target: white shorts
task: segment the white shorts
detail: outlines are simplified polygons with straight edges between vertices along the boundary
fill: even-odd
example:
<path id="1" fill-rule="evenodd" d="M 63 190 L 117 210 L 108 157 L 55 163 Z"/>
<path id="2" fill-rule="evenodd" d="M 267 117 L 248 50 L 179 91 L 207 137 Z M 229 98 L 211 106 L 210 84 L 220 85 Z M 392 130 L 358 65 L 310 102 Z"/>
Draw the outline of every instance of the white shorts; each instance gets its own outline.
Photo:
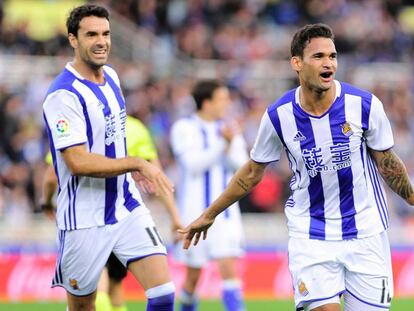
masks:
<path id="1" fill-rule="evenodd" d="M 58 231 L 59 245 L 59 249 L 56 267 L 55 276 L 52 283 L 52 287 L 59 286 L 63 287 L 70 293 L 77 296 L 83 296 L 91 294 L 96 290 L 100 275 L 106 263 L 111 252 L 115 254 L 123 265 L 127 267 L 129 263 L 151 255 L 159 254 L 166 255 L 166 249 L 163 244 L 152 218 L 147 209 L 142 206 L 133 210 L 130 215 L 116 224 L 69 231 Z"/>
<path id="2" fill-rule="evenodd" d="M 330 241 L 290 238 L 288 247 L 289 255 L 289 268 L 292 275 L 296 308 L 305 307 L 313 302 L 332 298 L 346 292 L 364 303 L 381 308 L 389 308 L 391 299 L 393 295 L 393 284 L 390 247 L 386 232 L 381 233 L 368 238 L 339 241 Z"/>
<path id="3" fill-rule="evenodd" d="M 200 239 L 199 243 L 195 246 L 191 246 L 188 250 L 183 250 L 181 242 L 177 244 L 174 250 L 174 258 L 178 261 L 183 263 L 187 266 L 194 268 L 201 268 L 207 264 L 210 260 L 235 257 L 241 257 L 244 253 L 244 237 L 240 220 L 227 219 L 221 215 L 219 216 L 209 230 L 208 229 L 207 239 L 205 240 Z"/>

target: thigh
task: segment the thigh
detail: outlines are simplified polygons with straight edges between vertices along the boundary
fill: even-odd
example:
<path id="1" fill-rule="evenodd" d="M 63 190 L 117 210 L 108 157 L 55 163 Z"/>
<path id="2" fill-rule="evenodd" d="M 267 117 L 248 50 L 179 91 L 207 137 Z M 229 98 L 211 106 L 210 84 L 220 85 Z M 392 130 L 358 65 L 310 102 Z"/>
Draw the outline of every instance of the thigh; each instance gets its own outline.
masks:
<path id="1" fill-rule="evenodd" d="M 340 251 L 341 247 L 337 241 L 324 241 L 294 238 L 290 238 L 288 247 L 289 249 L 289 269 L 291 273 L 293 282 L 295 303 L 298 308 L 305 307 L 314 302 L 335 299 L 345 290 L 345 271 L 344 267 L 337 259 L 337 255 Z"/>
<path id="2" fill-rule="evenodd" d="M 150 214 L 145 211 L 140 211 L 137 207 L 131 214 L 131 215 L 118 224 L 117 233 L 118 237 L 115 245 L 113 249 L 113 252 L 122 264 L 127 267 L 132 262 L 141 260 L 146 257 L 158 254 L 166 255 L 166 250 L 161 237 L 156 227 Z"/>
<path id="3" fill-rule="evenodd" d="M 359 240 L 355 240 L 346 259 L 346 289 L 348 293 L 358 300 L 368 305 L 375 306 L 382 308 L 389 308 L 393 292 L 393 281 L 390 248 L 386 231 L 375 236 Z"/>
<path id="4" fill-rule="evenodd" d="M 145 290 L 167 283 L 171 281 L 167 260 L 167 257 L 164 255 L 152 255 L 130 263 L 128 268 L 137 280 Z"/>
<path id="5" fill-rule="evenodd" d="M 82 229 L 70 231 L 59 231 L 59 238 L 60 244 L 55 276 L 52 286 L 60 286 L 65 288 L 67 292 L 75 296 L 85 296 L 89 295 L 95 291 L 102 271 L 108 258 L 112 248 L 111 240 L 107 240 L 104 227 L 94 227 L 92 228 Z"/>

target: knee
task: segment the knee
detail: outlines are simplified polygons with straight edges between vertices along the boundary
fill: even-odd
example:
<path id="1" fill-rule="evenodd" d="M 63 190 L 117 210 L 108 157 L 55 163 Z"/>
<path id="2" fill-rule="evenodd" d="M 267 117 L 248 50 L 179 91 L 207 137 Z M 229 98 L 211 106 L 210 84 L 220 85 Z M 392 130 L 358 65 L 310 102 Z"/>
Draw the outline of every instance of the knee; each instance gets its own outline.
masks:
<path id="1" fill-rule="evenodd" d="M 173 305 L 174 303 L 175 290 L 175 286 L 172 281 L 167 283 L 163 284 L 149 289 L 145 291 L 145 293 L 148 299 L 148 304 L 154 306 L 159 305 L 157 306 L 164 305 Z"/>

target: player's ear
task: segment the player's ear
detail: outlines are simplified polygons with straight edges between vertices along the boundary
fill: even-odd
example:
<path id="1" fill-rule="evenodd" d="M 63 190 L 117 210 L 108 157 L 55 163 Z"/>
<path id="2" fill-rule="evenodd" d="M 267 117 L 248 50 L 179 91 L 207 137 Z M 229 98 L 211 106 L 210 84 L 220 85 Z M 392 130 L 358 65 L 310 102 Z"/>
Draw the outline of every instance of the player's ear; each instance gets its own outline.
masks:
<path id="1" fill-rule="evenodd" d="M 68 34 L 68 39 L 70 44 L 74 49 L 77 48 L 78 43 L 77 39 L 75 35 L 71 33 Z"/>
<path id="2" fill-rule="evenodd" d="M 297 72 L 299 72 L 301 70 L 302 64 L 301 58 L 298 56 L 293 56 L 290 61 L 292 69 Z"/>

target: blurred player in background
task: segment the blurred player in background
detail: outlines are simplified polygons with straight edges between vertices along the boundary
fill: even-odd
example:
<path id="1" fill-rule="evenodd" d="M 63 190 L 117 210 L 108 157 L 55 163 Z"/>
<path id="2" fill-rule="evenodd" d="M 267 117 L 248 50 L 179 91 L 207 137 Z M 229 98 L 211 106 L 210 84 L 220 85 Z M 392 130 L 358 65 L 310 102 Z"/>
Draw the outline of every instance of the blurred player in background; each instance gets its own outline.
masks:
<path id="1" fill-rule="evenodd" d="M 242 165 L 248 158 L 246 144 L 241 134 L 240 128 L 232 123 L 222 121 L 231 102 L 229 92 L 226 86 L 214 80 L 208 80 L 197 83 L 192 92 L 196 105 L 197 112 L 190 117 L 179 120 L 173 125 L 171 133 L 171 145 L 180 169 L 180 185 L 177 189 L 178 203 L 182 222 L 187 224 L 204 210 L 223 191 L 234 171 Z M 178 260 L 184 262 L 187 268 L 186 276 L 180 298 L 182 311 L 197 310 L 196 287 L 203 267 L 211 259 L 216 260 L 223 280 L 222 298 L 227 311 L 237 311 L 244 310 L 244 304 L 242 298 L 242 286 L 237 274 L 236 267 L 237 260 L 243 253 L 242 245 L 243 237 L 239 207 L 236 203 L 218 217 L 216 225 L 210 232 L 208 242 L 188 251 L 183 251 L 181 246 L 177 250 Z"/>
<path id="2" fill-rule="evenodd" d="M 127 311 L 122 288 L 122 281 L 127 275 L 127 270 L 112 252 L 106 264 L 106 269 L 101 277 L 98 288 L 96 302 L 96 311 L 103 311 L 110 310 L 115 311 Z M 126 134 L 128 155 L 142 158 L 161 168 L 161 165 L 158 159 L 157 153 L 148 130 L 142 122 L 128 114 L 125 128 Z M 52 154 L 49 152 L 45 158 L 47 165 L 43 182 L 43 190 L 41 204 L 42 209 L 51 219 L 55 219 L 55 205 L 53 200 L 57 187 L 57 178 L 53 166 Z M 172 195 L 161 195 L 160 198 L 163 202 L 171 218 L 171 231 L 176 239 L 176 230 L 181 228 L 178 212 L 176 208 L 174 199 Z"/>
<path id="3" fill-rule="evenodd" d="M 405 166 L 392 149 L 394 143 L 391 127 L 380 100 L 371 93 L 334 79 L 337 68 L 337 54 L 331 29 L 325 24 L 305 25 L 295 33 L 291 46 L 291 66 L 298 74 L 300 86 L 288 92 L 268 108 L 263 117 L 250 160 L 238 171 L 222 195 L 196 220 L 185 229 L 186 237 L 184 247 L 188 249 L 194 237 L 194 244 L 198 243 L 202 234 L 204 239 L 208 229 L 221 212 L 248 193 L 261 179 L 268 163 L 279 161 L 282 150 L 286 151 L 293 174 L 290 185 L 292 193 L 285 206 L 290 238 L 288 246 L 289 266 L 293 281 L 296 310 L 340 311 L 340 295 L 344 295 L 345 311 L 357 311 L 388 310 L 393 294 L 393 283 L 390 248 L 386 232 L 389 222 L 385 193 L 380 181 L 380 175 L 390 188 L 410 204 L 414 205 L 414 194 Z"/>
<path id="4" fill-rule="evenodd" d="M 68 37 L 75 54 L 74 61 L 67 64 L 62 72 L 52 83 L 43 105 L 45 122 L 49 137 L 54 169 L 58 179 L 57 211 L 56 216 L 58 229 L 59 249 L 55 276 L 51 286 L 63 286 L 67 293 L 69 311 L 94 310 L 97 283 L 109 256 L 113 252 L 124 266 L 128 268 L 144 289 L 148 299 L 147 310 L 173 310 L 175 289 L 169 274 L 165 248 L 147 208 L 144 204 L 130 172 L 135 174 L 157 194 L 172 195 L 173 185 L 158 167 L 139 157 L 127 156 L 125 132 L 126 114 L 125 104 L 116 72 L 106 64 L 110 51 L 111 41 L 108 11 L 103 7 L 87 4 L 73 9 L 67 20 Z"/>

